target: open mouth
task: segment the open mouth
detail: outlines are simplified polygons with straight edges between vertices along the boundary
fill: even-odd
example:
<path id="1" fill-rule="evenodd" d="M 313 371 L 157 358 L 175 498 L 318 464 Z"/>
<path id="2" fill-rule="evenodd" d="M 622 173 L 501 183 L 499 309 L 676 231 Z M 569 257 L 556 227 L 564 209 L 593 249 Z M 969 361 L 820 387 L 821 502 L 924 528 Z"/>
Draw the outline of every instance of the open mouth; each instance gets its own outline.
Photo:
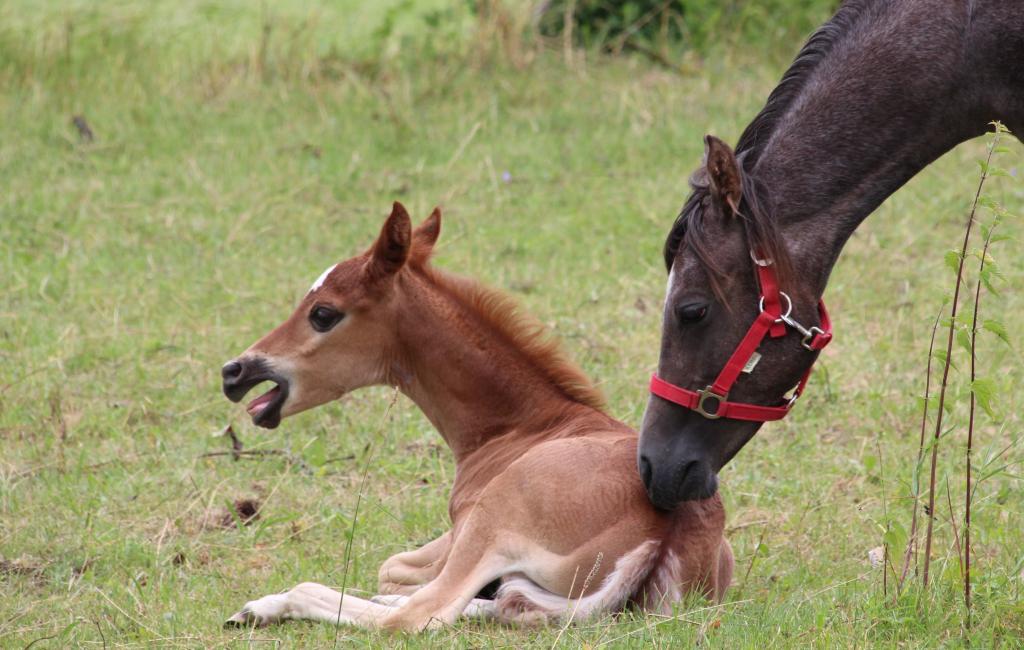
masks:
<path id="1" fill-rule="evenodd" d="M 273 387 L 250 402 L 246 407 L 246 411 L 251 417 L 254 424 L 268 428 L 275 428 L 281 421 L 281 409 L 287 396 L 287 384 L 276 383 Z"/>
<path id="2" fill-rule="evenodd" d="M 224 382 L 224 393 L 232 402 L 239 402 L 256 386 L 268 381 L 274 384 L 271 388 L 248 403 L 246 410 L 255 425 L 271 429 L 277 427 L 281 420 L 281 411 L 289 393 L 289 385 L 287 379 L 276 373 L 261 369 L 263 371 L 250 377 L 245 377 L 230 383 Z"/>

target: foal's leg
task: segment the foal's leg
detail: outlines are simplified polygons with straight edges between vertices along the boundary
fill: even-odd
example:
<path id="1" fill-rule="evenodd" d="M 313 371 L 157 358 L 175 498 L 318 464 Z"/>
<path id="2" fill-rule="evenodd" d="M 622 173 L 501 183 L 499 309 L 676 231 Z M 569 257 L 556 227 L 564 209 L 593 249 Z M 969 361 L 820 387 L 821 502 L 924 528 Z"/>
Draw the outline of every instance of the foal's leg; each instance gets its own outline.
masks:
<path id="1" fill-rule="evenodd" d="M 402 606 L 376 623 L 385 629 L 416 631 L 452 623 L 470 607 L 480 590 L 494 580 L 515 569 L 512 558 L 517 554 L 516 540 L 507 535 L 499 535 L 495 523 L 489 519 L 484 508 L 478 504 L 452 543 L 450 552 L 438 576 L 407 599 Z M 477 608 L 471 608 L 474 614 Z"/>
<path id="2" fill-rule="evenodd" d="M 340 592 L 317 583 L 303 583 L 284 593 L 274 594 L 246 603 L 240 611 L 228 619 L 225 625 L 252 625 L 263 626 L 285 620 L 312 620 L 334 624 L 352 624 L 364 627 L 375 627 L 378 620 L 394 611 L 392 607 L 348 595 L 342 600 Z"/>
<path id="3" fill-rule="evenodd" d="M 413 551 L 399 553 L 388 558 L 379 568 L 379 590 L 381 594 L 389 594 L 410 595 L 427 583 L 437 577 L 443 567 L 451 546 L 451 531 Z"/>
<path id="4" fill-rule="evenodd" d="M 488 599 L 474 598 L 462 613 L 460 618 L 494 618 L 497 614 L 496 601 Z M 371 598 L 371 602 L 386 605 L 395 608 L 399 608 L 405 605 L 411 597 L 403 595 L 378 595 Z"/>
<path id="5" fill-rule="evenodd" d="M 342 602 L 340 592 L 320 584 L 308 582 L 303 583 L 284 593 L 274 594 L 246 603 L 240 611 L 228 619 L 225 625 L 238 626 L 264 626 L 286 620 L 310 620 L 333 624 L 350 624 L 362 627 L 377 627 L 381 619 L 407 604 L 409 597 L 400 595 L 378 596 L 369 601 L 350 595 L 345 595 Z M 473 599 L 461 614 L 470 618 L 491 618 L 495 616 L 494 602 L 489 600 Z"/>

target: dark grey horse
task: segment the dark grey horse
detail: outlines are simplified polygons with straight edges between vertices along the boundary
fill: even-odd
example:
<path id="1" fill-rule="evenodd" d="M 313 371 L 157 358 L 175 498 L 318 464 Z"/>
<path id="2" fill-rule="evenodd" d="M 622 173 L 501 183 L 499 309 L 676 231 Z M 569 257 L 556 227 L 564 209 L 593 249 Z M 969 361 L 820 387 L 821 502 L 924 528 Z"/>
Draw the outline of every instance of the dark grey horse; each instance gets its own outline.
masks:
<path id="1" fill-rule="evenodd" d="M 720 140 L 708 136 L 705 164 L 691 178 L 692 192 L 665 243 L 665 260 L 669 273 L 658 374 L 663 380 L 694 391 L 711 384 L 758 314 L 759 285 L 750 253 L 772 260 L 782 289 L 791 298 L 794 318 L 807 326 L 818 324 L 817 305 L 842 246 L 866 216 L 919 171 L 959 143 L 982 134 L 998 119 L 1019 137 L 1024 133 L 1024 0 L 849 0 L 807 42 L 757 117 L 744 131 L 734 152 Z M 762 423 L 723 418 L 715 419 L 652 395 L 643 419 L 638 466 L 653 504 L 666 510 L 685 500 L 707 497 L 717 489 L 717 473 L 759 429 Z M 759 350 L 763 359 L 752 374 L 741 375 L 728 399 L 758 405 L 779 405 L 818 354 L 802 348 L 800 334 L 792 333 L 763 342 Z"/>

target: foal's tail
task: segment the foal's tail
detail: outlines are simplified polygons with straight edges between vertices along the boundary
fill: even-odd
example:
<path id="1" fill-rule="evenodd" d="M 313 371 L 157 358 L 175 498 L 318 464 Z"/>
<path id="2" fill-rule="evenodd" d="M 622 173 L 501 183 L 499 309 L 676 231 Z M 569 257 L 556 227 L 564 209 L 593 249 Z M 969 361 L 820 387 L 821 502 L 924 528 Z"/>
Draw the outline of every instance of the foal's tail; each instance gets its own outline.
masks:
<path id="1" fill-rule="evenodd" d="M 621 610 L 641 588 L 654 569 L 660 558 L 662 542 L 658 540 L 648 540 L 618 559 L 612 572 L 607 575 L 597 590 L 579 599 L 568 599 L 545 590 L 524 576 L 509 576 L 505 578 L 498 591 L 495 601 L 496 616 L 499 620 L 509 623 L 530 623 L 558 619 L 566 621 L 582 621 L 599 614 Z"/>

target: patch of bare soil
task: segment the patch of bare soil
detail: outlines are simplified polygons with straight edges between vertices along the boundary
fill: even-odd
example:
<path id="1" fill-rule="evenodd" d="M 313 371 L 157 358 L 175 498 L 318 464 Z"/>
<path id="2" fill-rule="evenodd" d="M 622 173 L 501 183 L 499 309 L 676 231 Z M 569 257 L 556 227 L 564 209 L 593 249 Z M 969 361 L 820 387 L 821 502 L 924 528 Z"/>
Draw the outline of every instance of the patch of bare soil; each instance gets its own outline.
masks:
<path id="1" fill-rule="evenodd" d="M 256 498 L 241 498 L 234 501 L 230 508 L 212 508 L 203 515 L 201 525 L 203 529 L 218 528 L 235 528 L 239 522 L 246 527 L 260 518 L 260 511 L 262 507 L 261 501 Z"/>
<path id="2" fill-rule="evenodd" d="M 13 576 L 21 576 L 30 578 L 35 582 L 45 582 L 45 575 L 42 566 L 22 560 L 13 561 L 0 558 L 0 577 Z"/>

